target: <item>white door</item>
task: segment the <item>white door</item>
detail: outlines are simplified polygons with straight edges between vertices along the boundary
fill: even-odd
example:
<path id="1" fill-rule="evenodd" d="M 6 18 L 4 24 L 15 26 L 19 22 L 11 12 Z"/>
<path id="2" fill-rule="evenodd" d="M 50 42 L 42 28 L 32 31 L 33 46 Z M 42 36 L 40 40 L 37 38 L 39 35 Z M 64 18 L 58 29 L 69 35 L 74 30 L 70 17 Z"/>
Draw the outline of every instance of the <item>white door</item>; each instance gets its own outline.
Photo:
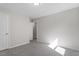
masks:
<path id="1" fill-rule="evenodd" d="M 0 13 L 0 50 L 3 50 L 8 48 L 8 16 L 5 14 Z"/>

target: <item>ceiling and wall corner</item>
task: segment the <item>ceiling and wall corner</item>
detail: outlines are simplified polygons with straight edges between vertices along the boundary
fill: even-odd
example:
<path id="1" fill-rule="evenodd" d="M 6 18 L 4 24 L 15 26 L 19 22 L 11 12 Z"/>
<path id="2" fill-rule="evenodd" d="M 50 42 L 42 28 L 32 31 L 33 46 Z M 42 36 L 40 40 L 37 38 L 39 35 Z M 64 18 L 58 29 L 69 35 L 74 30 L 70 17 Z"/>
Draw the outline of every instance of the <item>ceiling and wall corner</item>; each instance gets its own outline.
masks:
<path id="1" fill-rule="evenodd" d="M 34 5 L 34 3 L 1 3 L 0 6 L 0 11 L 2 11 L 8 13 L 14 13 L 12 14 L 16 13 L 17 14 L 26 16 L 32 19 L 33 19 L 45 16 L 53 14 L 66 10 L 78 7 L 79 5 L 79 3 L 41 3 L 37 6 L 38 5 Z"/>

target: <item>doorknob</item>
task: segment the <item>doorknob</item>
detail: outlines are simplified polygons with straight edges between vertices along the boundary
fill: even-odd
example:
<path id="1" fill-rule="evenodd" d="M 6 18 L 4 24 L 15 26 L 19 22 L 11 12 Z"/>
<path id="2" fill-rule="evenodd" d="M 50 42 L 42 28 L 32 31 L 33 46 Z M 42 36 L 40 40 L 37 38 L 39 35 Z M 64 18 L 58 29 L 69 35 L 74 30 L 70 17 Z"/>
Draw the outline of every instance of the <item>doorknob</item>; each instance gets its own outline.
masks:
<path id="1" fill-rule="evenodd" d="M 8 35 L 8 33 L 4 33 L 7 35 Z"/>

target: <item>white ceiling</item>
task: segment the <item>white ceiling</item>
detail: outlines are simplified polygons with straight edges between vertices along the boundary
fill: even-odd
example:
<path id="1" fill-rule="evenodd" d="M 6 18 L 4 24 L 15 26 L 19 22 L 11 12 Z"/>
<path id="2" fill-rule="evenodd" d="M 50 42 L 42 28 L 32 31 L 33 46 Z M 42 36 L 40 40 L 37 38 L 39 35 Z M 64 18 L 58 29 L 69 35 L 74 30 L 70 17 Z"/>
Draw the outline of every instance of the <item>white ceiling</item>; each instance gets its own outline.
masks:
<path id="1" fill-rule="evenodd" d="M 74 8 L 79 6 L 79 3 L 40 3 L 40 5 L 38 6 L 34 6 L 33 3 L 0 3 L 0 10 L 3 11 L 12 13 L 16 13 L 19 14 L 24 15 L 31 18 L 36 18 L 45 16 L 53 14 L 59 12 L 73 8 Z"/>

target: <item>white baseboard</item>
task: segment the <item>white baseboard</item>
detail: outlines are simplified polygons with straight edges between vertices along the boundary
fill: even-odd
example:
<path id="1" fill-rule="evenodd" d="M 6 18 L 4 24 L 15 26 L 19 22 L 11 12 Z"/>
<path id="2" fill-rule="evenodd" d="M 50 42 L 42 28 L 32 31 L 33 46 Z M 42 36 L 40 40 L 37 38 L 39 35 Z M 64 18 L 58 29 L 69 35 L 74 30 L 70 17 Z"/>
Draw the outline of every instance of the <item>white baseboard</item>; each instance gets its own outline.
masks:
<path id="1" fill-rule="evenodd" d="M 9 49 L 16 47 L 23 45 L 28 44 L 31 42 L 29 41 L 25 41 L 27 42 L 23 42 L 19 44 L 9 47 Z"/>

